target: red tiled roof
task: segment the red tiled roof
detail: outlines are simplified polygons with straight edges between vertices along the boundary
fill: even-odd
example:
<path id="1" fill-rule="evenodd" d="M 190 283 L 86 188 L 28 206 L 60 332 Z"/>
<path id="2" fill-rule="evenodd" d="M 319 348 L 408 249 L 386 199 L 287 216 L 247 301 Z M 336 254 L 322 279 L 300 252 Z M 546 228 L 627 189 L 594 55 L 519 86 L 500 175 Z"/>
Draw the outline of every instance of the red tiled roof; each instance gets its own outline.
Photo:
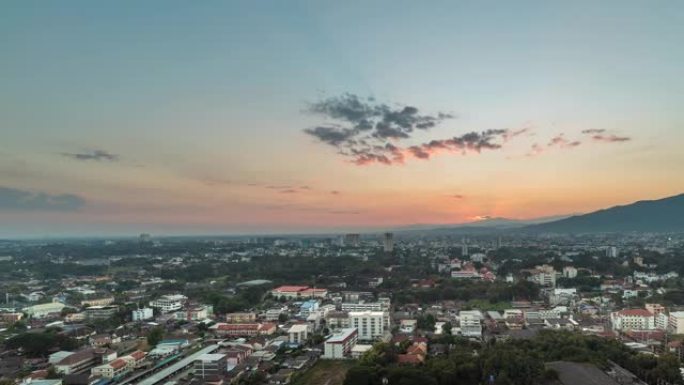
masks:
<path id="1" fill-rule="evenodd" d="M 310 287 L 306 286 L 285 285 L 274 289 L 274 291 L 283 292 L 300 292 L 309 289 L 309 288 Z"/>
<path id="2" fill-rule="evenodd" d="M 327 289 L 318 288 L 314 289 L 312 288 L 308 288 L 301 291 L 301 292 L 305 294 L 312 293 L 323 293 L 327 292 Z"/>
<path id="3" fill-rule="evenodd" d="M 620 315 L 625 316 L 635 316 L 648 317 L 652 317 L 653 315 L 652 313 L 645 309 L 626 309 L 618 312 Z"/>
<path id="4" fill-rule="evenodd" d="M 424 359 L 422 355 L 401 354 L 397 356 L 397 362 L 401 364 L 418 364 L 422 363 Z"/>
<path id="5" fill-rule="evenodd" d="M 109 365 L 116 370 L 126 366 L 127 365 L 126 361 L 120 358 L 119 358 L 110 362 Z"/>
<path id="6" fill-rule="evenodd" d="M 134 358 L 135 360 L 139 360 L 144 358 L 145 357 L 145 353 L 142 351 L 138 350 L 130 354 L 130 356 Z"/>
<path id="7" fill-rule="evenodd" d="M 413 337 L 411 340 L 415 343 L 423 343 L 427 344 L 429 340 L 425 337 L 421 337 L 417 336 L 418 337 Z"/>
<path id="8" fill-rule="evenodd" d="M 269 330 L 277 327 L 278 326 L 274 323 L 264 323 L 258 325 L 258 330 L 262 331 L 265 330 Z"/>
<path id="9" fill-rule="evenodd" d="M 261 325 L 257 323 L 243 324 L 228 324 L 222 323 L 217 325 L 217 329 L 220 330 L 259 330 Z"/>
<path id="10" fill-rule="evenodd" d="M 84 361 L 92 359 L 94 355 L 94 350 L 82 350 L 66 357 L 57 363 L 57 365 L 72 365 Z"/>
<path id="11" fill-rule="evenodd" d="M 410 346 L 407 350 L 407 354 L 413 354 L 411 355 L 422 354 L 426 354 L 426 353 L 424 345 L 418 344 Z"/>

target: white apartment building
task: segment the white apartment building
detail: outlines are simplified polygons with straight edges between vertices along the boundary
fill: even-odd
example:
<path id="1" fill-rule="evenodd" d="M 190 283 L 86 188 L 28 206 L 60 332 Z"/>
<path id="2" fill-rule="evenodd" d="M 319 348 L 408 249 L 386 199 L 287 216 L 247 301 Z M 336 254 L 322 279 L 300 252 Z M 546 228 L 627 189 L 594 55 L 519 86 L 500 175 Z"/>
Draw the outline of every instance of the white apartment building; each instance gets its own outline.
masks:
<path id="1" fill-rule="evenodd" d="M 569 266 L 567 266 L 563 268 L 563 277 L 572 279 L 577 277 L 578 271 L 575 267 Z"/>
<path id="2" fill-rule="evenodd" d="M 614 330 L 624 331 L 635 330 L 651 330 L 655 329 L 655 318 L 652 313 L 645 309 L 626 309 L 620 311 L 611 313 L 611 322 Z"/>
<path id="3" fill-rule="evenodd" d="M 132 319 L 134 322 L 148 320 L 153 318 L 153 309 L 151 308 L 143 308 L 141 309 L 133 310 L 132 313 Z"/>
<path id="4" fill-rule="evenodd" d="M 348 312 L 342 311 L 332 311 L 327 313 L 325 317 L 326 321 L 326 326 L 332 330 L 348 328 L 350 327 L 350 321 L 349 317 Z"/>
<path id="5" fill-rule="evenodd" d="M 358 329 L 358 339 L 370 341 L 383 336 L 385 328 L 385 319 L 389 319 L 387 312 L 373 311 L 362 311 L 360 312 L 349 312 L 350 324 L 352 328 Z"/>
<path id="6" fill-rule="evenodd" d="M 400 326 L 399 331 L 402 333 L 412 334 L 416 329 L 417 327 L 417 320 L 413 319 L 407 319 L 405 320 L 401 320 L 400 322 Z"/>
<path id="7" fill-rule="evenodd" d="M 57 302 L 52 302 L 50 303 L 40 304 L 27 307 L 23 309 L 23 312 L 27 314 L 29 317 L 36 318 L 44 318 L 49 316 L 53 314 L 60 314 L 65 305 L 61 303 Z"/>
<path id="8" fill-rule="evenodd" d="M 546 265 L 540 265 L 542 266 L 537 266 L 534 270 L 530 271 L 530 276 L 528 280 L 542 286 L 555 287 L 556 283 L 556 273 L 552 266 Z"/>
<path id="9" fill-rule="evenodd" d="M 389 311 L 389 302 L 378 302 L 370 302 L 348 303 L 341 303 L 341 310 L 343 311 Z"/>
<path id="10" fill-rule="evenodd" d="M 390 319 L 389 315 L 390 303 L 388 299 L 381 299 L 377 302 L 348 303 L 342 303 L 341 307 L 342 311 L 349 312 L 379 312 L 384 314 L 383 323 L 383 327 L 390 329 Z M 350 327 L 354 327 L 351 324 Z"/>
<path id="11" fill-rule="evenodd" d="M 165 295 L 158 298 L 150 302 L 149 305 L 154 308 L 158 308 L 162 313 L 166 313 L 176 311 L 182 309 L 183 305 L 187 300 L 186 296 L 179 294 L 175 294 L 173 295 Z"/>
<path id="12" fill-rule="evenodd" d="M 459 316 L 460 327 L 462 335 L 468 337 L 481 337 L 482 333 L 482 329 L 481 320 L 484 318 L 482 313 L 478 310 L 474 310 L 472 311 L 460 311 Z"/>
<path id="13" fill-rule="evenodd" d="M 207 319 L 210 313 L 210 309 L 206 306 L 199 306 L 190 309 L 186 309 L 179 311 L 174 314 L 175 319 L 180 320 L 199 321 Z"/>
<path id="14" fill-rule="evenodd" d="M 330 359 L 341 359 L 350 355 L 352 350 L 356 344 L 358 339 L 358 332 L 356 328 L 347 328 L 341 330 L 330 337 L 324 342 L 324 353 L 323 358 Z"/>
<path id="15" fill-rule="evenodd" d="M 304 344 L 307 340 L 310 329 L 310 324 L 293 324 L 288 331 L 288 339 L 290 343 L 297 344 Z"/>
<path id="16" fill-rule="evenodd" d="M 684 311 L 678 311 L 669 313 L 668 325 L 669 331 L 674 334 L 684 334 Z"/>

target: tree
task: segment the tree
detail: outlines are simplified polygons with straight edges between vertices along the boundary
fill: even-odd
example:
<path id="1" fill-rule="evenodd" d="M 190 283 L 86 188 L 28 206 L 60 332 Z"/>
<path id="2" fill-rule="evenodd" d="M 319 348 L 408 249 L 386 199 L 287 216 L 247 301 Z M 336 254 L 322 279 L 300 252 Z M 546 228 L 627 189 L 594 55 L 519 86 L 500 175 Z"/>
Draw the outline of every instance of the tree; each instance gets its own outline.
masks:
<path id="1" fill-rule="evenodd" d="M 417 319 L 417 327 L 422 330 L 433 332 L 434 330 L 435 325 L 436 321 L 434 316 L 432 314 L 428 314 L 424 316 L 419 316 Z"/>
<path id="2" fill-rule="evenodd" d="M 447 322 L 442 325 L 442 330 L 443 334 L 447 335 L 451 335 L 452 334 L 452 330 L 451 332 L 453 326 L 452 325 L 450 322 Z"/>
<path id="3" fill-rule="evenodd" d="M 150 346 L 155 346 L 162 340 L 164 336 L 164 332 L 163 328 L 159 327 L 154 327 L 156 328 L 151 329 L 148 334 L 147 337 L 147 341 Z"/>
<path id="4" fill-rule="evenodd" d="M 50 366 L 47 370 L 46 378 L 49 379 L 56 379 L 61 378 L 60 374 L 57 372 L 54 366 Z"/>
<path id="5" fill-rule="evenodd" d="M 343 385 L 371 385 L 374 374 L 373 369 L 363 366 L 354 366 L 347 371 Z"/>

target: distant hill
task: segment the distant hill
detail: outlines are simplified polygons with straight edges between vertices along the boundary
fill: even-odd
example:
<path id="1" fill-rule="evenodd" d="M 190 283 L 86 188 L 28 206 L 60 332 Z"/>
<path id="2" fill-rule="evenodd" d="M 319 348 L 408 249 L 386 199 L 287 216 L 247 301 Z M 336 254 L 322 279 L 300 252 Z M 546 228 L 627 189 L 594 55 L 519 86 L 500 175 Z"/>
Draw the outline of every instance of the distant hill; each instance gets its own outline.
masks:
<path id="1" fill-rule="evenodd" d="M 684 232 L 684 194 L 661 199 L 646 201 L 640 201 L 627 205 L 613 207 L 582 215 L 574 216 L 556 221 L 524 227 L 523 231 L 550 233 L 601 233 L 624 232 Z"/>
<path id="2" fill-rule="evenodd" d="M 439 234 L 476 234 L 498 232 L 508 230 L 525 228 L 526 226 L 554 221 L 569 217 L 569 215 L 546 217 L 524 220 L 495 217 L 487 218 L 471 222 L 449 225 L 423 224 L 404 226 L 393 230 L 402 233 L 428 233 L 432 235 Z"/>

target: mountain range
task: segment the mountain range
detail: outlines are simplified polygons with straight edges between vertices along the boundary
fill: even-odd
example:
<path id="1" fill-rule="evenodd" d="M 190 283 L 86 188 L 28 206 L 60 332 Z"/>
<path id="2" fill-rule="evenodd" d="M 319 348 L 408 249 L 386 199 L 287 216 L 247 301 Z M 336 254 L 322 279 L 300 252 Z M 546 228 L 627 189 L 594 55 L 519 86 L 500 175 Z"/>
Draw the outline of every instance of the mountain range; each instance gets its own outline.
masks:
<path id="1" fill-rule="evenodd" d="M 450 234 L 461 233 L 481 233 L 511 231 L 531 233 L 605 233 L 628 232 L 684 232 L 684 194 L 656 200 L 639 201 L 631 204 L 616 206 L 585 214 L 565 215 L 524 220 L 501 218 L 489 218 L 473 222 L 453 225 L 416 225 L 403 227 L 396 230 L 400 232 L 422 232 Z"/>
<path id="2" fill-rule="evenodd" d="M 523 230 L 532 232 L 553 233 L 600 233 L 623 232 L 684 232 L 684 194 L 674 196 L 656 200 L 639 201 L 631 204 L 613 207 L 582 215 L 573 216 L 559 220 L 525 227 Z"/>

